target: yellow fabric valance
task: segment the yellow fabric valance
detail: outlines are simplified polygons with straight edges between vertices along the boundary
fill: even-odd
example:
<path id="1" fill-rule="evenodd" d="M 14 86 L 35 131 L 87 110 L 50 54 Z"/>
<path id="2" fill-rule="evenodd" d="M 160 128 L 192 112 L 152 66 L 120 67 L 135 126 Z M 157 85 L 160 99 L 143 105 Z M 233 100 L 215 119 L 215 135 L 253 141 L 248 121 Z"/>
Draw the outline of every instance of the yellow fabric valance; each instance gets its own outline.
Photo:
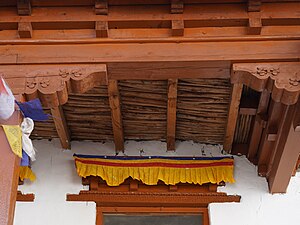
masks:
<path id="1" fill-rule="evenodd" d="M 223 181 L 232 183 L 234 182 L 233 173 L 233 168 L 234 166 L 232 157 L 168 157 L 162 157 L 158 156 L 154 157 L 130 157 L 100 156 L 78 155 L 74 155 L 77 172 L 80 177 L 94 176 L 98 176 L 105 180 L 109 186 L 117 186 L 123 183 L 129 177 L 140 181 L 148 185 L 156 185 L 160 179 L 162 181 L 168 185 L 174 185 L 178 183 L 202 184 L 207 183 L 219 183 Z"/>

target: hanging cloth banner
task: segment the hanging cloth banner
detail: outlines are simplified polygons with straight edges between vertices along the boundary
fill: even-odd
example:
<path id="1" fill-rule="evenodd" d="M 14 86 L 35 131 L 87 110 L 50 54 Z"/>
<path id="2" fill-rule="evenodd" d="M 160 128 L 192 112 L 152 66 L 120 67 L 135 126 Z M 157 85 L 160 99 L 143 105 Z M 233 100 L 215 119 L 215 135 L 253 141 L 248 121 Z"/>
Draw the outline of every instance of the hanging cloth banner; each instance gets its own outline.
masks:
<path id="1" fill-rule="evenodd" d="M 233 157 L 164 157 L 160 156 L 140 157 L 101 156 L 80 155 L 75 154 L 74 157 L 78 175 L 81 177 L 94 176 L 99 176 L 110 186 L 118 186 L 124 182 L 128 177 L 141 181 L 145 184 L 150 185 L 156 185 L 160 179 L 162 181 L 168 185 L 174 185 L 178 183 L 202 184 L 207 183 L 219 183 L 223 181 L 233 183 L 234 181 L 233 175 L 234 161 Z"/>
<path id="2" fill-rule="evenodd" d="M 7 85 L 3 78 L 0 75 L 0 119 L 6 120 L 11 117 L 15 109 L 15 99 L 12 92 Z"/>
<path id="3" fill-rule="evenodd" d="M 14 154 L 15 154 L 21 158 L 22 158 L 22 132 L 20 126 L 16 125 L 2 125 L 3 128 L 10 146 Z"/>
<path id="4" fill-rule="evenodd" d="M 22 182 L 24 179 L 28 179 L 33 182 L 34 181 L 36 180 L 36 176 L 29 166 L 20 166 L 20 170 L 19 177 Z"/>
<path id="5" fill-rule="evenodd" d="M 22 103 L 20 102 L 16 102 L 20 109 L 24 115 L 24 117 L 28 117 L 35 121 L 45 121 L 49 119 L 49 115 L 44 113 L 40 100 L 38 98 L 27 102 Z"/>
<path id="6" fill-rule="evenodd" d="M 34 123 L 32 119 L 28 117 L 26 118 L 24 118 L 22 124 L 21 123 L 22 137 L 22 147 L 24 151 L 25 151 L 32 161 L 35 161 L 36 159 L 36 155 L 35 150 L 33 146 L 32 142 L 30 138 L 31 132 L 33 131 L 34 127 Z"/>

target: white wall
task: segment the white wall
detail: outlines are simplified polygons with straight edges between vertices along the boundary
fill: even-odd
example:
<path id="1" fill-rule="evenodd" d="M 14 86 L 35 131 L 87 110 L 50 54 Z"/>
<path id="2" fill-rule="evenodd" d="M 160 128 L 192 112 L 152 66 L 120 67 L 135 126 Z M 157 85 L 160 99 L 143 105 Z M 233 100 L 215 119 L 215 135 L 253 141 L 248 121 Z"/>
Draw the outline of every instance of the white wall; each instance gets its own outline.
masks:
<path id="1" fill-rule="evenodd" d="M 114 155 L 114 146 L 112 143 L 72 142 L 72 151 L 62 151 L 58 139 L 51 142 L 45 141 L 35 141 L 34 144 L 38 151 L 38 158 L 32 167 L 37 176 L 37 180 L 33 183 L 27 182 L 18 188 L 25 193 L 35 193 L 36 198 L 34 203 L 26 203 L 18 202 L 16 207 L 15 220 L 15 225 L 95 225 L 95 203 L 77 202 L 66 202 L 66 193 L 78 193 L 81 189 L 86 188 L 81 185 L 81 180 L 76 173 L 72 157 L 73 153 L 108 155 Z M 219 191 L 223 191 L 229 194 L 238 194 L 242 196 L 241 203 L 233 203 L 211 204 L 209 208 L 210 214 L 211 225 L 281 225 L 285 224 L 292 225 L 296 225 L 300 224 L 300 176 L 299 172 L 292 180 L 288 189 L 288 193 L 283 195 L 274 195 L 268 194 L 267 184 L 264 178 L 261 178 L 256 175 L 256 168 L 243 157 L 235 157 L 235 184 L 227 184 L 226 187 L 219 188 Z M 126 148 L 125 154 L 132 155 L 140 155 L 140 150 L 145 151 L 144 155 L 162 155 L 195 156 L 202 156 L 202 149 L 204 145 L 197 144 L 190 142 L 185 142 L 177 143 L 177 149 L 176 153 L 165 152 L 166 144 L 161 142 L 130 142 L 125 144 Z M 221 155 L 220 150 L 220 146 L 205 146 L 205 152 L 206 156 L 214 156 Z"/>

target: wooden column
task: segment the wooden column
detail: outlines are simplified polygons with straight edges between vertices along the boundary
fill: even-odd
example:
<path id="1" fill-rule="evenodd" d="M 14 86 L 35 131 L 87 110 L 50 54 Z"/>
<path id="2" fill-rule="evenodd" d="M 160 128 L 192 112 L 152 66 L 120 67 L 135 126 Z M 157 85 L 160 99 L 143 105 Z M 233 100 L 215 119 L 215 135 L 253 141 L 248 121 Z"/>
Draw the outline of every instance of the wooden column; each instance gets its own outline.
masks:
<path id="1" fill-rule="evenodd" d="M 51 113 L 53 117 L 54 122 L 56 129 L 57 132 L 60 139 L 61 144 L 62 148 L 66 149 L 70 149 L 71 147 L 71 143 L 69 131 L 68 127 L 64 114 L 63 110 L 61 106 L 57 106 L 59 107 L 55 107 L 51 108 Z"/>
<path id="2" fill-rule="evenodd" d="M 300 150 L 300 132 L 296 132 L 292 124 L 295 112 L 295 105 L 290 106 L 285 106 L 284 112 L 282 116 L 280 126 L 277 135 L 277 139 L 275 143 L 274 150 L 274 160 L 270 166 L 269 171 L 268 179 L 269 185 L 269 189 L 271 193 L 285 193 L 287 188 L 294 169 L 297 162 Z"/>
<path id="3" fill-rule="evenodd" d="M 168 82 L 168 103 L 167 122 L 167 150 L 170 151 L 175 151 L 175 146 L 176 134 L 175 136 L 176 130 L 176 118 L 177 98 L 177 91 L 178 79 L 169 79 Z"/>
<path id="4" fill-rule="evenodd" d="M 230 152 L 232 148 L 233 138 L 234 140 L 234 134 L 236 126 L 238 116 L 239 106 L 243 88 L 243 84 L 238 83 L 234 83 L 236 84 L 233 84 L 231 96 L 231 100 L 229 108 L 227 123 L 226 131 L 223 145 L 223 149 L 228 152 Z"/>
<path id="5" fill-rule="evenodd" d="M 115 145 L 115 149 L 117 152 L 124 151 L 124 137 L 123 133 L 122 116 L 120 102 L 120 96 L 118 88 L 118 81 L 116 80 L 109 80 L 108 83 L 108 90 L 109 102 L 111 110 L 112 122 L 114 138 Z"/>
<path id="6" fill-rule="evenodd" d="M 266 90 L 264 90 L 261 94 L 260 100 L 257 111 L 257 116 L 256 116 L 252 132 L 251 138 L 250 140 L 248 153 L 247 158 L 252 162 L 256 161 L 256 155 L 258 150 L 261 137 L 263 130 L 263 126 L 261 118 L 265 115 L 266 115 L 270 98 L 270 93 Z"/>
<path id="7" fill-rule="evenodd" d="M 0 155 L 1 153 L 0 162 L 0 221 L 0 225 L 13 225 L 15 206 L 17 196 L 17 192 L 19 176 L 19 172 L 20 158 L 15 155 L 12 151 L 8 142 L 2 126 L 0 128 Z M 0 119 L 0 124 L 11 125 L 20 125 L 21 115 L 17 110 L 8 121 L 1 121 Z"/>

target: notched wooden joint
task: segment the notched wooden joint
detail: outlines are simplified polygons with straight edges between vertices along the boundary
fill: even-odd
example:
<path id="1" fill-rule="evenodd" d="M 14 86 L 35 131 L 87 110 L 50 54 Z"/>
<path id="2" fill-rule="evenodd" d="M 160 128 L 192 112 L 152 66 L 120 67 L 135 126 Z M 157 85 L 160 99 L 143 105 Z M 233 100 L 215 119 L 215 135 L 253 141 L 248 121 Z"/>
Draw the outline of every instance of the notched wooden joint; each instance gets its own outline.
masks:
<path id="1" fill-rule="evenodd" d="M 172 20 L 172 36 L 184 36 L 184 21 L 182 20 Z"/>
<path id="2" fill-rule="evenodd" d="M 23 16 L 27 16 L 31 15 L 31 7 L 30 0 L 18 0 L 17 3 L 17 9 L 18 15 Z"/>
<path id="3" fill-rule="evenodd" d="M 171 7 L 170 12 L 173 14 L 182 14 L 184 9 L 184 5 L 183 0 L 172 0 L 171 3 Z"/>
<path id="4" fill-rule="evenodd" d="M 108 15 L 108 1 L 106 0 L 95 0 L 95 14 L 98 15 Z"/>
<path id="5" fill-rule="evenodd" d="M 108 36 L 108 22 L 106 21 L 96 21 L 95 25 L 96 35 L 97 38 L 107 38 Z"/>
<path id="6" fill-rule="evenodd" d="M 18 33 L 20 38 L 31 38 L 32 36 L 32 26 L 30 22 L 19 22 L 18 25 Z"/>

